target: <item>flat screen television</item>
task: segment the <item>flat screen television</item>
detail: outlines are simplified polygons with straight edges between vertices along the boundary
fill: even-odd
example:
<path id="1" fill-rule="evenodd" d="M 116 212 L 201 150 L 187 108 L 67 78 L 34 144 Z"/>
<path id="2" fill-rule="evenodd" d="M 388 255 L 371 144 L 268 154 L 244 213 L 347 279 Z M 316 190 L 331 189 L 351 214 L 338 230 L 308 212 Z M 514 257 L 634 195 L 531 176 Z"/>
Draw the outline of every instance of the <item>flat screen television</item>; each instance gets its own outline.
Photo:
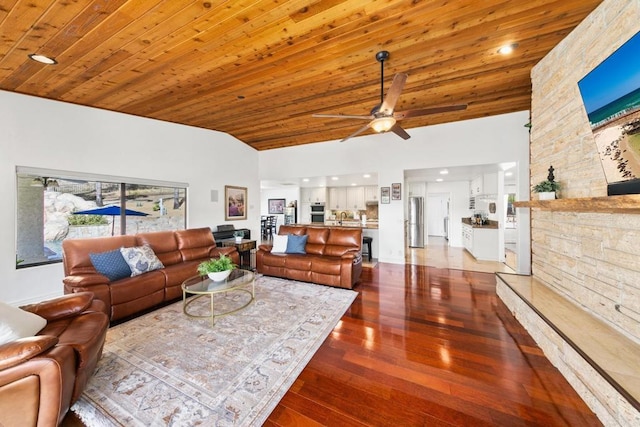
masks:
<path id="1" fill-rule="evenodd" d="M 619 48 L 577 83 L 593 134 L 607 182 L 609 195 L 630 194 L 640 194 L 640 31 Z"/>

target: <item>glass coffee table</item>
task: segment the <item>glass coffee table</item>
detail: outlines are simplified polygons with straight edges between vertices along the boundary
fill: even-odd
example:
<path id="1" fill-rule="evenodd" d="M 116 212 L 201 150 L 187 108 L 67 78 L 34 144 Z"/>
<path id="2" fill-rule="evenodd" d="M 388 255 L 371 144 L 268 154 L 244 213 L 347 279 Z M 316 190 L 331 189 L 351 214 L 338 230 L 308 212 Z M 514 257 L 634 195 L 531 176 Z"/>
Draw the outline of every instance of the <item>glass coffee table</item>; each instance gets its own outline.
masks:
<path id="1" fill-rule="evenodd" d="M 215 318 L 234 313 L 247 307 L 255 298 L 255 276 L 252 271 L 240 269 L 234 269 L 228 277 L 224 281 L 214 282 L 206 276 L 194 276 L 187 279 L 182 283 L 183 299 L 183 311 L 185 315 L 194 318 L 210 318 L 212 327 L 214 324 Z M 242 305 L 233 309 L 218 313 L 214 312 L 214 295 L 227 292 L 247 292 L 250 296 L 248 301 Z M 191 313 L 187 310 L 191 304 L 198 299 L 208 295 L 210 299 L 210 305 L 209 314 L 204 315 Z M 196 295 L 195 297 L 187 299 L 187 295 Z"/>

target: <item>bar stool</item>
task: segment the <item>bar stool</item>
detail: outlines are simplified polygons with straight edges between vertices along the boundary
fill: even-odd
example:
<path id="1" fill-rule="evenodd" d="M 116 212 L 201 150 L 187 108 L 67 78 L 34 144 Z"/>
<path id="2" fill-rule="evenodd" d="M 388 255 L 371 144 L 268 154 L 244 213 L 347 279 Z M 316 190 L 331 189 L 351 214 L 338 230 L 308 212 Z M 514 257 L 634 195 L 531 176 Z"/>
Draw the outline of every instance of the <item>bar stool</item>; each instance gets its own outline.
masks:
<path id="1" fill-rule="evenodd" d="M 367 245 L 367 252 L 364 252 L 363 250 L 363 255 L 366 254 L 368 255 L 368 260 L 371 261 L 372 259 L 372 251 L 371 247 L 372 243 L 372 237 L 367 236 L 363 236 L 362 242 L 364 248 L 364 245 Z"/>

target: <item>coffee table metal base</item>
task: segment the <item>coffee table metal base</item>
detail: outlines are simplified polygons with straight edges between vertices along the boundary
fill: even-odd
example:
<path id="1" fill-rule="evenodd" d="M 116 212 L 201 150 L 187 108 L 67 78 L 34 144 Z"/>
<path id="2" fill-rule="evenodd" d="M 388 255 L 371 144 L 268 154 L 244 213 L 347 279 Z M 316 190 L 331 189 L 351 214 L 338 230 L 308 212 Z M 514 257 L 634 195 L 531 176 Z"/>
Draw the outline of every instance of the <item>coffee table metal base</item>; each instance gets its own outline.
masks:
<path id="1" fill-rule="evenodd" d="M 215 323 L 215 318 L 221 317 L 235 313 L 245 308 L 255 300 L 254 290 L 252 285 L 252 290 L 244 289 L 236 289 L 225 291 L 226 292 L 245 292 L 249 294 L 250 298 L 244 305 L 229 311 L 219 313 L 215 313 L 214 308 L 214 301 L 215 293 L 209 294 L 203 294 L 197 295 L 187 300 L 187 293 L 189 292 L 183 290 L 183 313 L 192 318 L 210 318 L 212 327 Z M 208 295 L 210 299 L 210 313 L 205 315 L 192 314 L 187 311 L 190 304 L 199 299 Z"/>

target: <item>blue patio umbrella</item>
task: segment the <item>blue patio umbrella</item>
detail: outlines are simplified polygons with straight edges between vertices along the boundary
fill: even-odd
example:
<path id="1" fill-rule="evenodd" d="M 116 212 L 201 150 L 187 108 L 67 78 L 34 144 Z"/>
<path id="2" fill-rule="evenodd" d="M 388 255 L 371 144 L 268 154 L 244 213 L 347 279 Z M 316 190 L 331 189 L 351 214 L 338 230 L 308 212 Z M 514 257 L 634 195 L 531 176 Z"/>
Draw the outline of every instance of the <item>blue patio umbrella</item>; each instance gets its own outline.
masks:
<path id="1" fill-rule="evenodd" d="M 108 206 L 100 207 L 82 211 L 74 212 L 73 215 L 109 215 L 113 217 L 112 222 L 112 235 L 114 235 L 114 226 L 115 216 L 121 215 L 123 210 L 120 206 L 114 205 L 110 205 Z M 142 212 L 130 209 L 124 209 L 124 214 L 127 216 L 148 216 L 149 214 Z"/>

